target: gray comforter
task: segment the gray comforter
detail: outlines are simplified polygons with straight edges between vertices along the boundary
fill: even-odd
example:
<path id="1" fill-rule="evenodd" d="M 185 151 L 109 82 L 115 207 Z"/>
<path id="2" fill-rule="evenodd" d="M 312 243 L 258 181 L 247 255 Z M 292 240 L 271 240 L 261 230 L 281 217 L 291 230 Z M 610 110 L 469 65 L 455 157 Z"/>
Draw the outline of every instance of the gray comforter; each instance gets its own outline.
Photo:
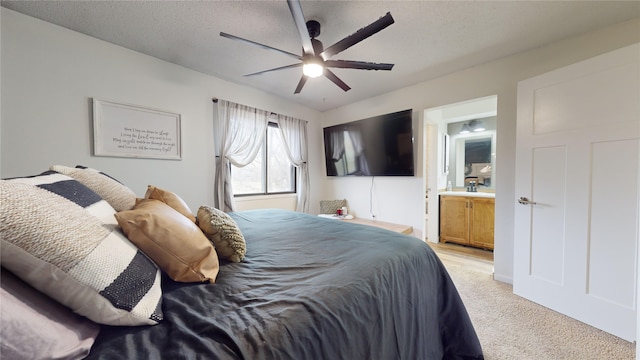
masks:
<path id="1" fill-rule="evenodd" d="M 416 238 L 372 227 L 281 210 L 253 210 L 232 213 L 247 241 L 247 254 L 243 263 L 222 263 L 216 284 L 182 284 L 163 277 L 163 309 L 165 319 L 159 325 L 139 327 L 103 327 L 88 358 L 139 359 L 391 359 L 483 359 L 481 347 L 463 304 L 443 265 L 428 246 Z"/>

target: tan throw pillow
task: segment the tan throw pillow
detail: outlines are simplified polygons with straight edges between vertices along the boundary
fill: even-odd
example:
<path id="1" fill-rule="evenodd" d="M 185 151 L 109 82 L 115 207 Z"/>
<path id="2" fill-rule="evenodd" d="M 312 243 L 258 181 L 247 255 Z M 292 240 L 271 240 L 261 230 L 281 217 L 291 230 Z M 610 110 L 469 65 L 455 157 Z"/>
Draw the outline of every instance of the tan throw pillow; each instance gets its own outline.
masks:
<path id="1" fill-rule="evenodd" d="M 244 259 L 246 252 L 246 245 L 244 237 L 234 220 L 226 213 L 218 209 L 207 206 L 201 206 L 197 212 L 198 225 L 213 244 L 218 255 L 223 258 L 233 262 L 240 262 Z"/>
<path id="2" fill-rule="evenodd" d="M 170 191 L 164 190 L 148 184 L 148 188 L 144 198 L 149 199 L 153 199 L 161 201 L 185 216 L 190 220 L 195 223 L 196 219 L 188 206 L 185 201 L 176 194 Z"/>
<path id="3" fill-rule="evenodd" d="M 175 281 L 184 282 L 207 282 L 214 283 L 219 270 L 219 264 L 215 249 L 199 228 L 192 222 L 169 206 L 158 200 L 148 199 L 139 199 L 132 210 L 116 213 L 115 217 L 129 240 L 135 244 Z"/>
<path id="4" fill-rule="evenodd" d="M 64 174 L 73 178 L 92 190 L 105 200 L 117 211 L 129 210 L 134 206 L 136 198 L 135 193 L 121 182 L 106 174 L 97 170 L 78 165 L 74 168 L 61 165 L 54 165 L 49 168 L 51 170 Z"/>
<path id="5" fill-rule="evenodd" d="M 323 214 L 336 214 L 337 210 L 342 208 L 342 207 L 346 206 L 346 201 L 347 200 L 344 199 L 340 200 L 321 200 L 320 203 L 320 213 Z"/>

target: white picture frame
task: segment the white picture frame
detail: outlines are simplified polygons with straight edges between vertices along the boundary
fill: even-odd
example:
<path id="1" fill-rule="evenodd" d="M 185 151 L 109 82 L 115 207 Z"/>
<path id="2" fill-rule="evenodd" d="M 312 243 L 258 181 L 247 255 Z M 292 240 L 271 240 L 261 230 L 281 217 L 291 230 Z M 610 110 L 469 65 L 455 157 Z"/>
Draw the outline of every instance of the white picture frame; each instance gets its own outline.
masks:
<path id="1" fill-rule="evenodd" d="M 133 105 L 98 99 L 93 98 L 94 156 L 121 157 L 177 160 L 182 160 L 181 141 L 181 115 L 175 113 Z"/>

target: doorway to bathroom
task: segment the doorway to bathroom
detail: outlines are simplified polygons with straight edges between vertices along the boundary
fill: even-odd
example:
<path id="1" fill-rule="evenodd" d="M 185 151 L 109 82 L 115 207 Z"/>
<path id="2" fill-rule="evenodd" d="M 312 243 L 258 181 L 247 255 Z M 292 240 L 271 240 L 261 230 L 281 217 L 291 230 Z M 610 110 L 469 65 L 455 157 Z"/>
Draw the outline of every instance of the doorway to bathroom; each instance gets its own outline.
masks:
<path id="1" fill-rule="evenodd" d="M 442 243 L 440 231 L 441 220 L 440 215 L 440 195 L 444 194 L 465 196 L 468 190 L 475 191 L 484 196 L 494 196 L 497 185 L 496 179 L 497 96 L 493 95 L 424 110 L 424 162 L 424 182 L 425 204 L 424 211 L 425 217 L 424 232 L 427 243 L 449 250 L 492 259 L 493 254 L 485 249 L 476 249 L 471 246 L 458 244 L 451 242 Z M 495 221 L 491 218 L 491 230 Z M 469 188 L 472 184 L 476 188 Z"/>

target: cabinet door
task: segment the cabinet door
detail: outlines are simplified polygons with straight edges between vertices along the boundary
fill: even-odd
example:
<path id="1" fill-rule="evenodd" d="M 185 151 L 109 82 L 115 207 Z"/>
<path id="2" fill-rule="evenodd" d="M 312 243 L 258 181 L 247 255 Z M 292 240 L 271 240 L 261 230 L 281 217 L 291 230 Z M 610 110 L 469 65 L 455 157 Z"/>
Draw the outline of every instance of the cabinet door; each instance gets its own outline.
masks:
<path id="1" fill-rule="evenodd" d="M 471 207 L 470 232 L 470 241 L 472 246 L 480 247 L 488 249 L 494 249 L 494 233 L 495 211 L 495 200 L 491 198 L 474 198 L 470 200 Z"/>
<path id="2" fill-rule="evenodd" d="M 462 244 L 469 244 L 469 230 L 468 226 L 469 218 L 469 214 L 468 201 L 466 197 L 454 196 L 441 196 L 440 213 L 441 226 L 440 233 L 440 241 L 445 242 L 454 242 Z"/>

